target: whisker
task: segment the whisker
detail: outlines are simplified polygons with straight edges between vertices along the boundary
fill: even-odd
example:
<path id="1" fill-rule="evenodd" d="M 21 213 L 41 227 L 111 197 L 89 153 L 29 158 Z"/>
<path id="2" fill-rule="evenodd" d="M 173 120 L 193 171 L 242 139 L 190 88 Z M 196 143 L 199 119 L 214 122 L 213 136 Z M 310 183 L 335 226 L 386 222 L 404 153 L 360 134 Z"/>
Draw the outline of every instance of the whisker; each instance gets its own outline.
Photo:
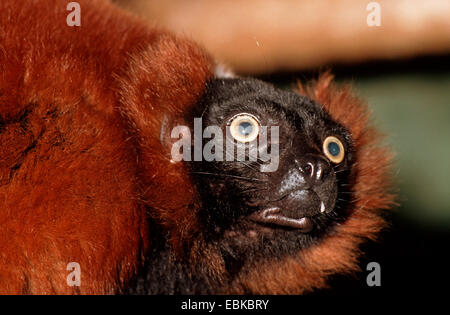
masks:
<path id="1" fill-rule="evenodd" d="M 260 170 L 257 169 L 251 166 L 247 163 L 244 162 L 246 161 L 236 161 L 246 166 L 255 171 L 259 173 L 261 173 Z M 228 155 L 226 156 L 233 157 L 229 152 L 225 151 L 224 152 Z M 267 176 L 268 175 L 262 172 L 263 174 Z"/>
<path id="2" fill-rule="evenodd" d="M 203 117 L 209 107 L 209 104 L 207 104 L 203 110 L 200 116 L 200 118 L 204 118 Z"/>
<path id="3" fill-rule="evenodd" d="M 262 160 L 258 157 L 256 161 L 255 161 L 258 165 L 262 166 L 267 164 L 268 163 Z"/>
<path id="4" fill-rule="evenodd" d="M 212 173 L 206 172 L 197 172 L 195 171 L 190 173 L 204 175 L 209 175 L 221 177 L 227 177 L 239 179 L 252 181 L 263 182 L 267 182 L 267 181 L 255 178 L 253 178 L 242 176 L 227 174 Z"/>
<path id="5" fill-rule="evenodd" d="M 335 174 L 347 171 L 350 171 L 346 169 L 343 170 L 340 170 L 336 171 L 335 169 L 334 173 L 335 171 Z"/>

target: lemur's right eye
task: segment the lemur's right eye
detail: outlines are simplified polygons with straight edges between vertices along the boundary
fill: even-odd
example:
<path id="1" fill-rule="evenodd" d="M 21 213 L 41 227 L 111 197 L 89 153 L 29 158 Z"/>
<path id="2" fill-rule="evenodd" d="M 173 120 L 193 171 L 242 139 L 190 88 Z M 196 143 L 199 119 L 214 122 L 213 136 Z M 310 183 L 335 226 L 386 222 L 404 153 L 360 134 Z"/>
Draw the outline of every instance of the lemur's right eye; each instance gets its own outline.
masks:
<path id="1" fill-rule="evenodd" d="M 246 113 L 242 113 L 234 116 L 230 121 L 230 132 L 234 139 L 240 142 L 250 142 L 256 139 L 259 133 L 260 124 L 254 116 Z"/>

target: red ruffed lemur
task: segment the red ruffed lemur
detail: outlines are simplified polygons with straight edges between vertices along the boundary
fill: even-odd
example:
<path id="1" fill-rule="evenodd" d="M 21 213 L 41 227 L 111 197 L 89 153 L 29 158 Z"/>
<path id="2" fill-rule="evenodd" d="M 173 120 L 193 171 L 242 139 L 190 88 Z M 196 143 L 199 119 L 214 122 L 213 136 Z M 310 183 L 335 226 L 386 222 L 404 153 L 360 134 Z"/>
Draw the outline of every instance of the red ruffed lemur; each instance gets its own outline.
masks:
<path id="1" fill-rule="evenodd" d="M 68 2 L 50 0 L 28 1 L 2 0 L 0 4 L 0 294 L 93 294 L 136 293 L 191 294 L 302 293 L 326 286 L 329 274 L 357 271 L 360 242 L 372 238 L 386 224 L 380 212 L 393 204 L 393 197 L 388 191 L 390 153 L 379 142 L 377 132 L 369 125 L 366 106 L 346 88 L 335 88 L 330 75 L 324 75 L 318 81 L 295 92 L 283 90 L 255 79 L 238 77 L 226 78 L 217 74 L 215 61 L 194 42 L 148 25 L 103 0 L 80 0 L 80 26 L 67 25 Z M 278 127 L 278 137 L 268 137 L 265 149 L 276 150 L 278 162 L 275 170 L 263 171 L 269 161 L 260 159 L 175 159 L 172 151 L 178 140 L 173 131 L 176 126 L 186 126 L 182 134 L 195 133 L 195 118 L 201 118 L 203 126 L 215 126 L 228 135 L 223 146 L 244 147 L 244 157 L 250 154 L 250 146 L 260 139 L 264 128 Z M 79 263 L 80 281 L 76 286 L 68 285 L 69 262 Z M 208 139 L 198 139 L 198 135 L 182 149 L 184 153 L 197 150 L 195 144 L 205 145 Z"/>

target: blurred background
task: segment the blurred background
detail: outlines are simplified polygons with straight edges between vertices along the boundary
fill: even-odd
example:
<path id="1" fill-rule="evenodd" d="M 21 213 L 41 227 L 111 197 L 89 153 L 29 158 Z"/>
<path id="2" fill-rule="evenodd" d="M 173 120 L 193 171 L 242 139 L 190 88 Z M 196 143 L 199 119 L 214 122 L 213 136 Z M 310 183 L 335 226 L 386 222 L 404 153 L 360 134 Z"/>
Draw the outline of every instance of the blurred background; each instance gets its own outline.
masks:
<path id="1" fill-rule="evenodd" d="M 391 227 L 383 233 L 380 242 L 363 245 L 368 254 L 361 260 L 362 272 L 350 277 L 333 277 L 331 289 L 315 293 L 320 295 L 339 294 L 362 294 L 424 292 L 437 288 L 439 283 L 445 283 L 449 261 L 447 253 L 450 240 L 450 0 L 394 0 L 378 1 L 342 0 L 114 0 L 118 5 L 139 15 L 153 25 L 158 25 L 189 37 L 200 43 L 218 60 L 240 75 L 256 76 L 284 88 L 290 88 L 297 80 L 306 81 L 317 78 L 318 74 L 326 70 L 332 70 L 339 84 L 352 83 L 356 93 L 369 102 L 375 123 L 386 135 L 386 141 L 396 153 L 393 173 L 400 206 L 390 215 Z M 371 261 L 380 262 L 382 274 L 381 287 L 367 287 L 365 266 Z"/>

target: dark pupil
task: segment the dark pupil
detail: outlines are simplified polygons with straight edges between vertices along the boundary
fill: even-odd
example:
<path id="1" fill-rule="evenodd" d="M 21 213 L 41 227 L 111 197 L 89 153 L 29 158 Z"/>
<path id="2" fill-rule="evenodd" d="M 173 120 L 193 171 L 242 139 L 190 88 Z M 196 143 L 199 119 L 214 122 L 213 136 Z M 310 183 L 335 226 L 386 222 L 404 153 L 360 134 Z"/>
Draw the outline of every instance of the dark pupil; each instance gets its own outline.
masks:
<path id="1" fill-rule="evenodd" d="M 242 135 L 247 136 L 252 133 L 253 127 L 249 122 L 243 122 L 239 124 L 239 131 Z"/>
<path id="2" fill-rule="evenodd" d="M 329 153 L 333 156 L 338 156 L 340 152 L 340 148 L 338 144 L 335 142 L 330 142 L 328 145 L 328 149 Z"/>

